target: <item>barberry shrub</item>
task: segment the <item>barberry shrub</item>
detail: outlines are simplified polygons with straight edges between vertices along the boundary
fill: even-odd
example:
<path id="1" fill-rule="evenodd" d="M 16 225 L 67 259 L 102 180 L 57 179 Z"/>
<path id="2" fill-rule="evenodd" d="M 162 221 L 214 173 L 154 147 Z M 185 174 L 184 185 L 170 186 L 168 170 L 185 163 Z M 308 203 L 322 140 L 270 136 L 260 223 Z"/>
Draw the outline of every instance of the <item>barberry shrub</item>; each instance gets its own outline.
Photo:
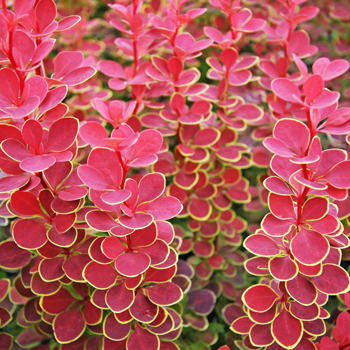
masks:
<path id="1" fill-rule="evenodd" d="M 0 21 L 0 268 L 0 349 L 73 350 L 285 350 L 350 350 L 350 281 L 348 272 L 350 217 L 350 151 L 349 54 L 349 34 L 350 6 L 336 0 L 260 0 L 168 0 L 76 0 L 1 0 Z"/>

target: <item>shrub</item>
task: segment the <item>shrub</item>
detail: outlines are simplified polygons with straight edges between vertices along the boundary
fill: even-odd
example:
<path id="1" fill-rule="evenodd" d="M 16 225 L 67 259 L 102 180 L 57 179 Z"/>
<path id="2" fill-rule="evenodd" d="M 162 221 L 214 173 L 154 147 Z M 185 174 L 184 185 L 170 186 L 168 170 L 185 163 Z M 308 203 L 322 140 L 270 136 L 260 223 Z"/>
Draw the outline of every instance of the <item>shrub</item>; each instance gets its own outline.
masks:
<path id="1" fill-rule="evenodd" d="M 346 350 L 350 345 L 350 283 L 348 271 L 350 162 L 348 158 L 350 115 L 348 80 L 348 42 L 349 5 L 339 2 L 306 1 L 174 0 L 77 1 L 27 0 L 2 1 L 0 13 L 0 168 L 1 220 L 0 267 L 0 348 L 5 350 L 30 348 L 40 350 L 172 350 L 249 349 Z"/>

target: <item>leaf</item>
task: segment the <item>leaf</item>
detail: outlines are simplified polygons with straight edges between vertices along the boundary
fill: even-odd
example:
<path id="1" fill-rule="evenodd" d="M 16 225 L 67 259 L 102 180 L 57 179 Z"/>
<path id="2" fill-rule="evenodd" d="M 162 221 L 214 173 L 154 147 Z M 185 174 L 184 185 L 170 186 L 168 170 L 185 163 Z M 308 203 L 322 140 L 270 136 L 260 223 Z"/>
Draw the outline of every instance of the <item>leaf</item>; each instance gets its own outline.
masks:
<path id="1" fill-rule="evenodd" d="M 226 67 L 227 71 L 231 70 L 230 69 L 235 63 L 238 57 L 238 54 L 236 50 L 232 48 L 227 48 L 220 53 L 220 58 L 222 62 Z"/>
<path id="2" fill-rule="evenodd" d="M 193 145 L 207 148 L 214 144 L 218 141 L 220 137 L 220 133 L 217 129 L 208 128 L 198 131 L 194 137 L 192 144 Z"/>
<path id="3" fill-rule="evenodd" d="M 81 126 L 80 125 L 79 133 L 80 137 L 87 143 L 95 147 L 106 147 L 106 143 L 102 139 L 108 138 L 108 134 L 105 128 L 100 124 L 96 122 L 91 121 L 86 123 Z"/>
<path id="4" fill-rule="evenodd" d="M 349 173 L 350 167 L 350 161 L 344 161 L 335 165 L 328 173 L 324 175 L 324 178 L 333 186 L 337 188 L 349 188 L 350 186 L 350 177 Z"/>
<path id="5" fill-rule="evenodd" d="M 72 15 L 64 18 L 58 22 L 58 28 L 54 31 L 57 32 L 58 32 L 66 30 L 71 28 L 81 20 L 81 17 L 76 15 Z"/>
<path id="6" fill-rule="evenodd" d="M 316 74 L 309 77 L 305 82 L 303 86 L 303 90 L 307 100 L 306 100 L 308 104 L 311 104 L 317 96 L 318 97 L 323 92 L 324 86 L 324 81 L 320 75 Z"/>
<path id="7" fill-rule="evenodd" d="M 280 313 L 275 319 L 272 324 L 271 330 L 273 335 L 275 339 L 278 344 L 285 348 L 292 349 L 298 344 L 302 337 L 303 333 L 303 329 L 302 322 L 294 317 L 284 308 L 283 308 Z"/>
<path id="8" fill-rule="evenodd" d="M 64 288 L 60 288 L 57 292 L 51 295 L 42 297 L 41 306 L 45 312 L 46 312 L 52 315 L 55 315 L 65 311 L 68 308 L 75 302 L 78 300 L 72 296 L 68 290 Z"/>
<path id="9" fill-rule="evenodd" d="M 115 205 L 122 203 L 131 197 L 131 192 L 128 190 L 124 190 L 120 189 L 116 191 L 112 191 L 104 193 L 101 198 L 102 198 L 103 201 L 108 204 Z"/>
<path id="10" fill-rule="evenodd" d="M 24 102 L 13 112 L 12 117 L 14 119 L 18 119 L 23 118 L 27 116 L 36 110 L 40 103 L 40 99 L 36 96 L 31 96 Z"/>
<path id="11" fill-rule="evenodd" d="M 250 287 L 243 293 L 242 298 L 245 304 L 250 309 L 257 312 L 264 312 L 270 309 L 274 303 L 278 296 L 268 285 L 258 285 L 254 285 Z"/>
<path id="12" fill-rule="evenodd" d="M 273 176 L 269 176 L 264 182 L 264 185 L 269 191 L 279 195 L 291 195 L 293 194 L 291 190 L 287 184 L 281 179 L 277 177 Z"/>
<path id="13" fill-rule="evenodd" d="M 127 349 L 134 350 L 158 350 L 160 346 L 160 342 L 158 337 L 156 335 L 149 332 L 148 331 L 137 324 L 136 324 L 134 332 L 132 333 L 128 339 L 127 344 Z"/>
<path id="14" fill-rule="evenodd" d="M 12 231 L 13 237 L 16 243 L 22 248 L 30 250 L 39 248 L 43 246 L 47 241 L 47 229 L 44 223 L 40 222 L 30 219 L 20 219 L 15 221 L 12 227 Z"/>
<path id="15" fill-rule="evenodd" d="M 0 92 L 1 100 L 6 101 L 6 103 L 12 104 L 13 102 L 17 103 L 19 94 L 19 82 L 18 78 L 16 74 L 12 69 L 6 68 L 2 68 L 0 71 L 0 80 L 2 83 L 0 86 Z"/>
<path id="16" fill-rule="evenodd" d="M 216 301 L 216 297 L 214 293 L 210 290 L 204 289 L 194 289 L 189 292 L 188 297 L 188 302 L 187 307 L 198 315 L 206 316 L 207 315 L 214 309 Z"/>
<path id="17" fill-rule="evenodd" d="M 148 174 L 143 176 L 139 184 L 139 194 L 138 203 L 141 204 L 146 202 L 150 202 L 156 199 L 162 195 L 165 189 L 165 178 L 163 174 L 157 173 Z"/>
<path id="18" fill-rule="evenodd" d="M 319 315 L 320 311 L 319 312 L 319 307 L 315 303 L 308 306 L 303 305 L 297 302 L 292 302 L 291 304 L 290 311 L 293 316 L 299 319 L 304 320 L 312 320 L 316 319 Z"/>
<path id="19" fill-rule="evenodd" d="M 212 211 L 212 207 L 210 203 L 207 201 L 195 198 L 192 198 L 187 208 L 187 210 L 191 217 L 199 221 L 206 221 L 210 216 Z"/>
<path id="20" fill-rule="evenodd" d="M 86 220 L 90 226 L 97 230 L 104 231 L 109 231 L 114 227 L 118 226 L 115 220 L 110 217 L 107 213 L 97 210 L 92 210 L 86 214 Z"/>
<path id="21" fill-rule="evenodd" d="M 328 210 L 328 206 L 329 204 L 327 199 L 323 197 L 315 197 L 306 201 L 303 206 L 302 211 L 301 221 L 317 221 L 321 219 L 327 214 Z"/>
<path id="22" fill-rule="evenodd" d="M 55 157 L 51 155 L 39 155 L 35 156 L 29 157 L 23 160 L 20 164 L 21 169 L 28 172 L 38 172 L 46 170 L 52 166 L 56 161 Z"/>
<path id="23" fill-rule="evenodd" d="M 56 338 L 58 342 L 63 343 L 70 343 L 75 340 L 76 340 L 84 333 L 86 325 L 83 315 L 79 309 L 71 309 L 73 310 L 68 310 L 61 313 L 54 319 L 53 326 L 54 333 Z"/>
<path id="24" fill-rule="evenodd" d="M 270 257 L 271 256 L 276 256 L 280 254 L 280 249 L 277 245 L 272 239 L 265 235 L 259 234 L 253 234 L 246 239 L 244 243 L 244 247 L 253 253 L 257 255 Z"/>
<path id="25" fill-rule="evenodd" d="M 132 217 L 129 217 L 125 215 L 120 217 L 119 220 L 120 224 L 125 227 L 133 230 L 136 229 L 142 229 L 149 226 L 153 222 L 153 218 L 152 215 L 148 214 L 139 213 L 135 213 Z"/>
<path id="26" fill-rule="evenodd" d="M 45 99 L 44 99 L 40 105 L 38 113 L 38 116 L 40 116 L 44 113 L 53 109 L 58 106 L 59 106 L 60 102 L 64 99 L 68 91 L 68 87 L 66 86 L 60 86 L 47 92 Z"/>
<path id="27" fill-rule="evenodd" d="M 91 260 L 88 254 L 81 254 L 73 256 L 72 256 L 65 261 L 62 266 L 64 271 L 68 278 L 69 278 L 74 281 L 79 282 L 85 282 L 84 278 L 83 277 L 83 271 L 85 267 Z"/>
<path id="28" fill-rule="evenodd" d="M 83 62 L 84 58 L 83 54 L 81 52 L 75 51 L 77 52 L 71 51 L 62 51 L 57 55 L 54 64 L 55 72 L 54 79 L 58 79 L 64 76 L 73 70 L 81 66 Z"/>
<path id="29" fill-rule="evenodd" d="M 316 301 L 317 295 L 317 291 L 313 284 L 306 278 L 299 273 L 295 278 L 286 282 L 286 288 L 288 292 L 295 300 L 303 305 L 310 305 Z"/>
<path id="30" fill-rule="evenodd" d="M 154 303 L 161 306 L 167 306 L 172 305 L 176 303 L 182 299 L 183 295 L 182 290 L 178 286 L 171 282 L 164 282 L 166 283 L 157 284 L 146 289 L 146 292 L 150 300 Z"/>
<path id="31" fill-rule="evenodd" d="M 33 6 L 35 2 L 35 0 L 15 0 L 14 4 L 14 8 L 15 12 L 18 17 L 24 14 L 28 13 L 28 12 Z"/>
<path id="32" fill-rule="evenodd" d="M 326 238 L 317 232 L 301 228 L 299 232 L 291 241 L 291 250 L 293 255 L 297 260 L 303 264 L 308 265 L 315 265 L 321 262 L 327 255 L 329 251 L 329 244 Z"/>
<path id="33" fill-rule="evenodd" d="M 103 325 L 103 329 L 104 333 L 109 339 L 114 340 L 121 340 L 125 339 L 129 335 L 131 328 L 131 324 L 129 323 L 120 323 L 116 318 L 113 313 L 110 313 L 105 319 Z"/>
<path id="34" fill-rule="evenodd" d="M 133 147 L 134 149 L 134 153 L 130 161 L 139 158 L 158 153 L 163 142 L 163 138 L 159 131 L 149 129 L 142 132 L 141 132 L 139 137 L 137 141 L 134 145 Z"/>
<path id="35" fill-rule="evenodd" d="M 12 241 L 4 241 L 0 243 L 0 267 L 7 269 L 18 269 L 27 265 L 31 259 L 31 252 L 27 250 L 19 248 L 16 243 Z"/>
<path id="36" fill-rule="evenodd" d="M 55 4 L 52 0 L 42 0 L 40 1 L 39 1 L 35 8 L 37 23 L 38 21 L 38 29 L 41 34 L 54 20 L 56 18 L 57 12 Z"/>
<path id="37" fill-rule="evenodd" d="M 292 260 L 290 259 L 289 255 L 287 255 L 282 257 L 280 256 L 270 259 L 269 264 L 269 269 L 272 276 L 276 279 L 280 281 L 285 281 L 293 279 L 297 274 L 298 272 L 298 267 L 296 263 Z"/>
<path id="38" fill-rule="evenodd" d="M 109 289 L 106 296 L 106 302 L 109 308 L 114 312 L 119 313 L 123 311 L 128 309 L 131 306 L 134 301 L 134 291 L 126 288 L 123 282 L 122 282 L 118 284 Z"/>
<path id="39" fill-rule="evenodd" d="M 130 246 L 132 249 L 136 249 L 140 247 L 146 247 L 151 245 L 156 241 L 157 237 L 157 227 L 154 222 L 151 225 L 146 228 L 140 229 L 135 231 L 130 237 Z"/>
<path id="40" fill-rule="evenodd" d="M 143 294 L 142 290 L 139 290 L 136 295 L 134 302 L 131 306 L 130 309 L 130 313 L 133 317 L 135 319 L 140 322 L 148 324 L 149 323 L 153 322 L 156 318 L 159 310 L 158 306 L 153 304 L 148 298 L 148 297 Z"/>
<path id="41" fill-rule="evenodd" d="M 25 185 L 30 181 L 30 177 L 26 176 L 18 175 L 19 176 L 14 175 L 16 176 L 7 176 L 0 178 L 0 192 L 11 192 Z"/>
<path id="42" fill-rule="evenodd" d="M 182 211 L 182 206 L 180 202 L 177 198 L 169 196 L 165 196 L 167 197 L 162 197 L 158 198 L 152 202 L 141 205 L 137 208 L 137 211 L 141 211 L 152 215 L 155 220 L 168 220 L 178 215 Z"/>
<path id="43" fill-rule="evenodd" d="M 86 81 L 96 74 L 97 70 L 95 68 L 88 66 L 84 66 L 75 69 L 71 71 L 62 78 L 61 79 L 62 82 L 69 86 L 74 86 L 82 83 Z"/>
<path id="44" fill-rule="evenodd" d="M 282 119 L 277 122 L 274 128 L 273 133 L 274 137 L 281 141 L 294 152 L 297 156 L 302 157 L 306 156 L 306 152 L 308 147 L 310 138 L 310 134 L 309 130 L 306 125 L 299 121 L 292 119 Z"/>
<path id="45" fill-rule="evenodd" d="M 78 129 L 79 123 L 77 119 L 69 117 L 65 117 L 54 122 L 51 126 L 49 130 L 48 139 L 46 146 L 46 150 L 48 151 L 61 152 L 67 150 L 75 141 L 78 134 Z"/>
<path id="46" fill-rule="evenodd" d="M 250 330 L 250 337 L 251 343 L 255 346 L 259 347 L 262 346 L 266 346 L 273 343 L 275 341 L 271 333 L 271 326 L 269 325 L 265 325 L 255 324 Z"/>
<path id="47" fill-rule="evenodd" d="M 336 78 L 345 73 L 349 68 L 349 63 L 347 60 L 341 59 L 337 59 L 333 61 L 326 65 L 322 73 L 322 76 L 325 82 Z"/>
<path id="48" fill-rule="evenodd" d="M 83 164 L 85 165 L 81 165 L 78 169 L 78 175 L 82 182 L 89 187 L 96 190 L 103 190 L 108 189 L 109 185 L 109 183 L 107 182 L 102 174 L 96 168 L 89 165 Z"/>
<path id="49" fill-rule="evenodd" d="M 86 265 L 83 272 L 84 279 L 93 286 L 98 289 L 107 289 L 111 287 L 115 282 L 117 278 L 117 271 L 109 264 L 102 265 L 94 261 L 92 261 Z"/>
<path id="50" fill-rule="evenodd" d="M 320 275 L 313 278 L 313 281 L 317 289 L 326 294 L 335 295 L 344 293 L 348 291 L 350 287 L 349 282 L 349 277 L 346 271 L 341 267 L 337 265 L 331 264 L 324 264 L 323 267 L 322 272 Z"/>
<path id="51" fill-rule="evenodd" d="M 102 73 L 110 77 L 119 78 L 125 78 L 124 70 L 120 64 L 114 61 L 113 61 L 104 60 L 100 61 L 98 65 Z"/>
<path id="52" fill-rule="evenodd" d="M 249 333 L 250 330 L 254 324 L 253 321 L 246 316 L 245 316 L 237 318 L 233 323 L 232 322 L 231 328 L 233 331 L 239 334 L 245 334 Z"/>
<path id="53" fill-rule="evenodd" d="M 295 221 L 294 203 L 291 196 L 283 196 L 277 195 L 273 193 L 270 193 L 268 200 L 269 207 L 273 215 L 280 219 L 284 220 L 289 219 L 294 219 Z"/>
<path id="54" fill-rule="evenodd" d="M 168 246 L 164 241 L 157 239 L 152 245 L 145 247 L 137 248 L 138 253 L 143 253 L 149 256 L 150 260 L 151 258 L 150 264 L 153 266 L 157 266 L 163 263 L 165 263 L 169 255 L 170 251 Z"/>
<path id="55" fill-rule="evenodd" d="M 286 101 L 294 103 L 301 101 L 300 96 L 300 92 L 298 87 L 295 83 L 290 80 L 286 78 L 278 78 L 274 80 L 273 80 L 271 84 L 271 87 L 274 93 L 280 98 Z"/>
<path id="56" fill-rule="evenodd" d="M 148 255 L 141 253 L 129 251 L 125 253 L 118 256 L 115 262 L 115 266 L 117 271 L 121 274 L 128 277 L 134 277 L 146 271 L 150 265 L 150 258 Z"/>
<path id="57" fill-rule="evenodd" d="M 59 279 L 63 277 L 65 274 L 62 268 L 62 263 L 64 262 L 65 258 L 66 257 L 55 257 L 57 258 L 49 259 L 44 259 L 40 262 L 39 267 L 40 274 L 44 281 L 54 281 Z"/>
<path id="58" fill-rule="evenodd" d="M 121 242 L 117 237 L 108 237 L 103 240 L 101 247 L 102 252 L 106 255 L 107 258 L 111 259 L 115 259 L 127 249 Z"/>
<path id="59" fill-rule="evenodd" d="M 103 178 L 108 184 L 107 188 L 117 190 L 122 180 L 123 174 L 123 170 L 117 155 L 113 150 L 106 148 L 96 148 L 92 150 L 89 156 L 88 165 L 93 167 L 101 173 Z"/>
<path id="60" fill-rule="evenodd" d="M 17 140 L 13 139 L 7 139 L 2 142 L 1 147 L 5 154 L 11 158 L 17 161 L 22 161 L 28 158 L 28 157 L 32 157 L 33 155 L 28 149 L 24 147 L 22 143 Z"/>

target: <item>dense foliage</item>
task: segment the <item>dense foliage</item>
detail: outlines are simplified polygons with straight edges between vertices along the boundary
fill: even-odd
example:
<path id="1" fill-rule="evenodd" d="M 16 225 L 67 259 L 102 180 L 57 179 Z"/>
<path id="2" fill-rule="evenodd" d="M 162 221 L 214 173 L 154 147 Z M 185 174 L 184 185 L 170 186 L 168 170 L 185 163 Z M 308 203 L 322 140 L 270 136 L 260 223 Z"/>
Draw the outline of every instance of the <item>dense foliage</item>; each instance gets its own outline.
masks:
<path id="1" fill-rule="evenodd" d="M 349 100 L 350 4 L 336 0 L 82 0 L 1 0 L 0 21 L 0 313 L 0 350 L 32 348 L 38 350 L 250 350 L 350 350 L 350 279 L 348 274 L 350 218 L 350 105 Z"/>

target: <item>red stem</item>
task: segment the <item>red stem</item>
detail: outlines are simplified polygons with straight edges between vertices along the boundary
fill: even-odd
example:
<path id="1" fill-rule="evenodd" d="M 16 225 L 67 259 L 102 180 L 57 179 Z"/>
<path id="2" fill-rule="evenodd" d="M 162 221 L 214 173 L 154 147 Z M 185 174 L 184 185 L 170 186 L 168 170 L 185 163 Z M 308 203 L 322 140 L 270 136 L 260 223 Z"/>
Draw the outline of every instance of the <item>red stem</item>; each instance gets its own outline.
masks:
<path id="1" fill-rule="evenodd" d="M 123 189 L 124 189 L 125 184 L 128 170 L 129 170 L 129 168 L 124 162 L 121 155 L 120 151 L 117 150 L 116 153 L 122 166 L 123 172 L 122 183 L 121 181 L 120 188 Z"/>
<path id="2" fill-rule="evenodd" d="M 5 17 L 7 16 L 7 9 L 6 0 L 2 0 L 2 5 Z"/>

